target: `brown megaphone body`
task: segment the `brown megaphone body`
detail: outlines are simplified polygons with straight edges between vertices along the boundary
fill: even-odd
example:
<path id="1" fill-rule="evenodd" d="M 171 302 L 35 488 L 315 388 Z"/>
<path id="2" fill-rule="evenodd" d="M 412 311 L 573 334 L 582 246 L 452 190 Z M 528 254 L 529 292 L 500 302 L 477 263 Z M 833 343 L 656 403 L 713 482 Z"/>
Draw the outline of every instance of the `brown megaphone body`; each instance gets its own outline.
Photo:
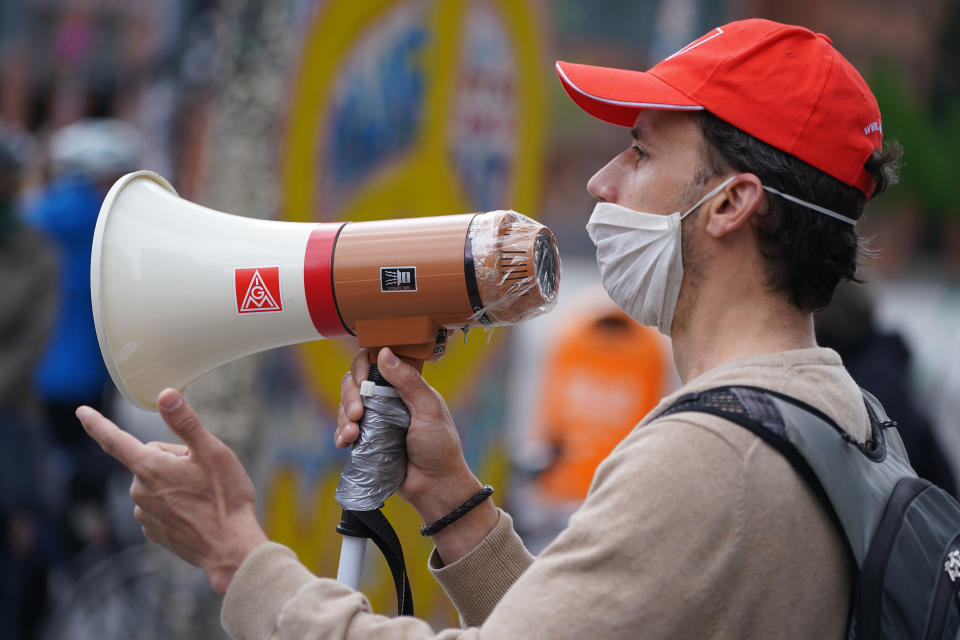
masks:
<path id="1" fill-rule="evenodd" d="M 182 200 L 162 177 L 143 170 L 120 178 L 106 197 L 96 227 L 91 268 L 93 311 L 100 346 L 112 379 L 127 399 L 142 408 L 154 408 L 156 395 L 166 386 L 181 388 L 200 375 L 233 359 L 274 347 L 317 339 L 355 335 L 361 347 L 390 347 L 407 359 L 423 361 L 441 357 L 450 330 L 513 324 L 543 313 L 555 304 L 561 267 L 554 237 L 546 227 L 513 211 L 506 211 L 367 222 L 301 223 L 256 220 L 219 212 Z"/>

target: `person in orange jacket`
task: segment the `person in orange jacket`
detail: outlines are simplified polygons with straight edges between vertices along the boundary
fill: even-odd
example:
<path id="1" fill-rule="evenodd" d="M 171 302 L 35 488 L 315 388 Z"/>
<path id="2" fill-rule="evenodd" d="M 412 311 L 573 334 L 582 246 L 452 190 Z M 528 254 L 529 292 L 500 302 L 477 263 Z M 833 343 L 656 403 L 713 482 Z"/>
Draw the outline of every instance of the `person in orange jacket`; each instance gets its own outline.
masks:
<path id="1" fill-rule="evenodd" d="M 597 466 L 660 400 L 670 387 L 667 346 L 656 330 L 639 324 L 608 300 L 606 305 L 595 306 L 563 327 L 551 346 L 544 370 L 549 372 L 542 384 L 535 438 L 547 444 L 553 453 L 550 464 L 537 479 L 540 495 L 550 503 L 575 505 L 585 498 Z"/>

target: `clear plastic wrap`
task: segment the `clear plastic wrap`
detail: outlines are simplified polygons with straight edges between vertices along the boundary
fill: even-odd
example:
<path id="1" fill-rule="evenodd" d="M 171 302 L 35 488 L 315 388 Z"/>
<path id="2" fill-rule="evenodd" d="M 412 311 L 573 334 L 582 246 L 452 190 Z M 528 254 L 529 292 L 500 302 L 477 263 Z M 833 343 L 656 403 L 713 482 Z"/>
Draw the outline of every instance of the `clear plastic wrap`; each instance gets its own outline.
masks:
<path id="1" fill-rule="evenodd" d="M 380 508 L 388 498 L 397 491 L 405 478 L 406 464 L 405 443 L 406 433 L 410 423 L 410 415 L 408 409 L 392 388 L 365 384 L 360 397 L 365 410 L 360 425 L 360 433 L 352 448 L 350 457 L 341 474 L 335 497 L 338 503 L 345 509 L 355 511 L 368 511 Z"/>
<path id="2" fill-rule="evenodd" d="M 490 326 L 516 324 L 540 315 L 552 309 L 556 303 L 561 273 L 561 263 L 554 236 L 547 227 L 517 212 L 500 210 L 478 214 L 473 220 L 468 231 L 467 252 L 472 258 L 478 301 L 471 295 L 474 311 L 473 319 L 483 325 Z"/>

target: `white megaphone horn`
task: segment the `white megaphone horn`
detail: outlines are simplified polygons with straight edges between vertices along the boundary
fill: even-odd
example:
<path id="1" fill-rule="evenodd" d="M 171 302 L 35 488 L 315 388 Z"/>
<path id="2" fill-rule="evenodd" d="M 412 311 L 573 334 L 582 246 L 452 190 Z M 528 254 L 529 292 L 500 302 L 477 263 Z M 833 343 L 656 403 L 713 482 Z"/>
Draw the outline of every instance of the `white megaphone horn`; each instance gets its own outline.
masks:
<path id="1" fill-rule="evenodd" d="M 555 303 L 560 273 L 559 257 L 553 235 L 545 226 L 515 212 L 505 211 L 355 223 L 298 223 L 252 219 L 215 211 L 181 199 L 167 181 L 153 172 L 141 171 L 126 175 L 113 185 L 102 206 L 95 232 L 91 264 L 92 307 L 99 344 L 110 375 L 125 398 L 141 408 L 154 409 L 157 395 L 165 386 L 182 389 L 195 378 L 231 360 L 270 348 L 317 339 L 355 335 L 362 347 L 393 347 L 399 355 L 415 360 L 432 360 L 443 354 L 449 330 L 517 323 L 550 309 Z"/>

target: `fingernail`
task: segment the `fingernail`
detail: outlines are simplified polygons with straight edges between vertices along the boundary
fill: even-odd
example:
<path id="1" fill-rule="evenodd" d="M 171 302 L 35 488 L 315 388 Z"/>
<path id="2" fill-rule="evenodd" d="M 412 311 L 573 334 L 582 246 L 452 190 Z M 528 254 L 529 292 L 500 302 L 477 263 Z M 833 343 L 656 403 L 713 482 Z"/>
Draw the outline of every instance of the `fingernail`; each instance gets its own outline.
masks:
<path id="1" fill-rule="evenodd" d="M 172 394 L 174 395 L 169 395 L 161 401 L 160 405 L 162 409 L 169 412 L 178 409 L 182 404 L 182 397 L 178 394 Z"/>
<path id="2" fill-rule="evenodd" d="M 89 408 L 85 406 L 81 406 L 76 409 L 75 414 L 77 418 L 82 422 L 88 414 Z"/>
<path id="3" fill-rule="evenodd" d="M 390 351 L 387 351 L 386 362 L 390 367 L 396 367 L 399 363 L 399 359 Z"/>

